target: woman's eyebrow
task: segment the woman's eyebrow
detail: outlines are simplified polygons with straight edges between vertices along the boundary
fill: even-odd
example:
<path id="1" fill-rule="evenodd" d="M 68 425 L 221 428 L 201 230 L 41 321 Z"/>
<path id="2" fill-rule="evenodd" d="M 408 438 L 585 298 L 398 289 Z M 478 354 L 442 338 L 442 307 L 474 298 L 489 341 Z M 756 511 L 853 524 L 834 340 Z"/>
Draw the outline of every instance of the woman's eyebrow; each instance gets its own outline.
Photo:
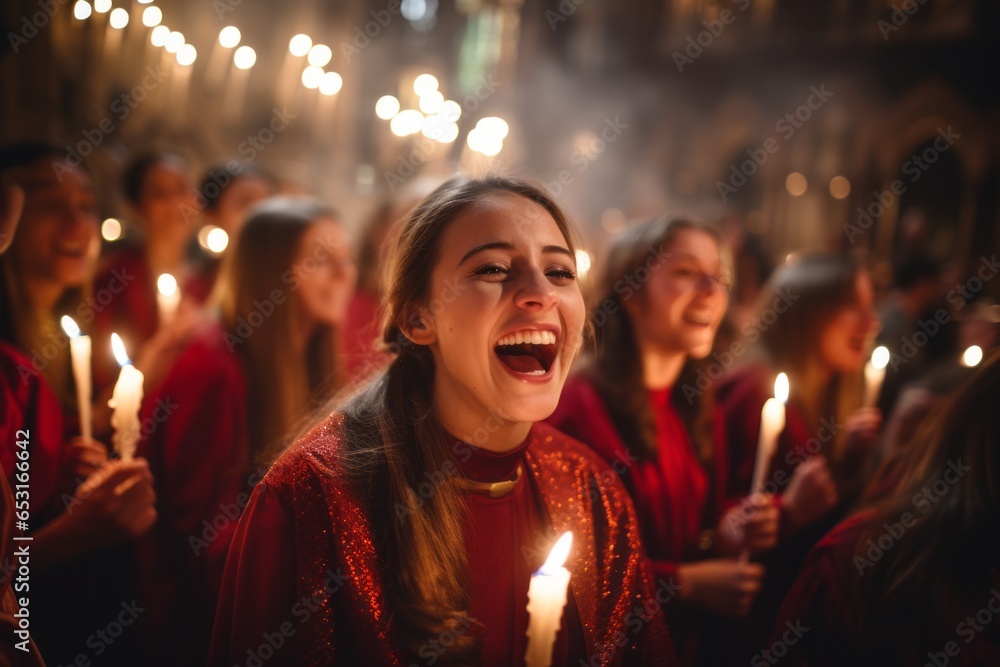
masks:
<path id="1" fill-rule="evenodd" d="M 459 267 L 471 257 L 483 251 L 494 249 L 513 250 L 514 246 L 512 243 L 498 241 L 483 244 L 476 246 L 464 255 L 456 266 Z M 542 248 L 542 253 L 553 253 L 562 254 L 575 260 L 575 256 L 567 248 L 556 245 L 547 245 Z"/>

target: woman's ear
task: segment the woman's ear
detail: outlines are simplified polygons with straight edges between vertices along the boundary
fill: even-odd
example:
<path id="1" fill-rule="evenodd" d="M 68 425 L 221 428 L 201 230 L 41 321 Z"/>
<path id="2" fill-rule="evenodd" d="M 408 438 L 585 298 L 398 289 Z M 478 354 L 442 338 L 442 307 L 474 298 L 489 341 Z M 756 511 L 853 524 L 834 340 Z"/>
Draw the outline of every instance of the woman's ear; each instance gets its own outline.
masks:
<path id="1" fill-rule="evenodd" d="M 417 309 L 407 319 L 407 323 L 403 331 L 407 338 L 417 345 L 429 345 L 436 342 L 436 335 L 433 328 L 433 324 L 431 314 L 422 309 Z"/>

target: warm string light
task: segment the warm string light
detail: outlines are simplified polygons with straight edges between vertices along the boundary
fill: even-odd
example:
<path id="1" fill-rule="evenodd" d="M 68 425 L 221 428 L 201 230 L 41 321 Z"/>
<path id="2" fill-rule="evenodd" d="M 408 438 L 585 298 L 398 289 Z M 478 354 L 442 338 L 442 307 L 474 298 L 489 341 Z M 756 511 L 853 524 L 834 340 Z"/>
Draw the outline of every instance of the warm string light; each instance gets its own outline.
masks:
<path id="1" fill-rule="evenodd" d="M 447 99 L 439 89 L 440 83 L 435 75 L 424 73 L 415 77 L 412 85 L 413 91 L 418 97 L 417 109 L 404 109 L 399 99 L 392 95 L 384 95 L 377 100 L 375 106 L 375 113 L 378 118 L 389 121 L 390 130 L 395 136 L 404 137 L 419 133 L 428 138 L 446 144 L 454 142 L 459 136 L 458 122 L 462 115 L 462 108 L 456 101 Z M 492 118 L 495 122 L 491 127 L 487 118 L 487 128 L 474 138 L 473 142 L 478 149 L 482 143 L 487 151 L 494 150 L 493 155 L 499 152 L 502 145 L 502 138 L 507 134 L 507 124 L 499 118 Z M 502 135 L 494 140 L 494 134 L 498 131 Z"/>
<path id="2" fill-rule="evenodd" d="M 334 53 L 331 47 L 325 44 L 315 43 L 309 35 L 300 33 L 293 36 L 289 42 L 289 52 L 294 57 L 306 57 L 309 64 L 302 73 L 302 84 L 308 88 L 317 89 L 325 96 L 333 96 L 340 92 L 344 83 L 343 77 L 337 72 L 322 69 L 332 61 Z M 183 33 L 171 30 L 162 24 L 163 14 L 160 8 L 152 4 L 153 0 L 139 0 L 139 4 L 148 5 L 142 10 L 141 19 L 144 26 L 151 29 L 150 40 L 154 46 L 164 48 L 167 52 L 175 55 L 178 65 L 186 67 L 193 65 L 199 53 L 193 45 L 186 43 Z M 239 46 L 243 36 L 236 26 L 228 25 L 220 30 L 218 40 L 221 47 L 234 50 L 233 65 L 240 70 L 249 70 L 256 64 L 257 55 L 254 49 L 247 45 Z M 109 24 L 112 28 L 123 29 L 129 22 L 128 10 L 120 8 L 112 9 L 113 0 L 77 0 L 73 8 L 74 17 L 81 21 L 90 18 L 94 12 L 105 13 L 110 11 Z M 429 74 L 420 83 L 428 89 L 436 88 L 437 80 Z M 441 136 L 448 136 L 451 132 L 446 128 Z M 424 103 L 433 105 L 435 101 L 431 99 Z"/>

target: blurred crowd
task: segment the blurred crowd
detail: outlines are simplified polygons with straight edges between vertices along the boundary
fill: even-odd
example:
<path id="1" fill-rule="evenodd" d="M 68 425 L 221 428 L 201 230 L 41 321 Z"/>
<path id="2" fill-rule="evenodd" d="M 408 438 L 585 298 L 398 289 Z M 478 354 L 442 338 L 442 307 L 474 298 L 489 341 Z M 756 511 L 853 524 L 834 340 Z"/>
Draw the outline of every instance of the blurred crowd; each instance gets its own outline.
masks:
<path id="1" fill-rule="evenodd" d="M 653 578 L 679 587 L 663 611 L 680 664 L 1000 664 L 1000 558 L 1000 451 L 997 400 L 1000 396 L 1000 313 L 996 253 L 986 248 L 979 263 L 940 265 L 918 232 L 903 238 L 893 257 L 890 288 L 877 291 L 866 258 L 832 249 L 775 257 L 766 237 L 749 233 L 737 218 L 719 222 L 662 218 L 626 224 L 580 281 L 588 307 L 588 340 L 547 423 L 592 449 L 629 493 Z M 196 665 L 208 658 L 229 547 L 254 487 L 318 414 L 377 378 L 400 350 L 382 329 L 392 250 L 419 201 L 435 186 L 383 201 L 368 221 L 354 221 L 260 168 L 218 166 L 197 178 L 182 156 L 166 151 L 140 155 L 122 169 L 120 183 L 98 182 L 56 146 L 25 142 L 0 149 L 3 213 L 0 265 L 0 462 L 11 490 L 20 490 L 18 461 L 30 460 L 30 520 L 4 524 L 3 587 L 16 600 L 18 563 L 9 535 L 31 534 L 30 635 L 47 665 Z M 111 350 L 113 332 L 144 379 L 136 456 L 120 458 L 113 445 L 113 410 L 108 405 L 123 363 Z M 759 474 L 761 411 L 782 372 L 791 388 L 776 446 Z M 90 400 L 83 410 L 64 315 L 92 340 Z M 117 187 L 127 208 L 103 225 L 96 192 Z M 5 603 L 3 619 L 15 639 L 3 648 L 7 664 L 24 664 L 13 607 Z M 890 359 L 877 383 L 865 369 L 875 346 L 885 346 Z"/>

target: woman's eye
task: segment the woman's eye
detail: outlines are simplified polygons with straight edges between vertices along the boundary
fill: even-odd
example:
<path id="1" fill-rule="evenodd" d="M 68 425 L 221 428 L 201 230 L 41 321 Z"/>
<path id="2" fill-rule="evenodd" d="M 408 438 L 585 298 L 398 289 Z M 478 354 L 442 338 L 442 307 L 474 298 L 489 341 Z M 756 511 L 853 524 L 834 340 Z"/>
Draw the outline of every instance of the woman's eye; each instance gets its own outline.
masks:
<path id="1" fill-rule="evenodd" d="M 570 281 L 575 280 L 576 276 L 575 272 L 571 270 L 567 269 L 556 269 L 548 272 L 547 276 L 561 280 Z"/>
<path id="2" fill-rule="evenodd" d="M 474 275 L 481 276 L 506 277 L 509 273 L 509 269 L 501 265 L 489 264 L 491 265 L 484 265 L 474 270 Z"/>

